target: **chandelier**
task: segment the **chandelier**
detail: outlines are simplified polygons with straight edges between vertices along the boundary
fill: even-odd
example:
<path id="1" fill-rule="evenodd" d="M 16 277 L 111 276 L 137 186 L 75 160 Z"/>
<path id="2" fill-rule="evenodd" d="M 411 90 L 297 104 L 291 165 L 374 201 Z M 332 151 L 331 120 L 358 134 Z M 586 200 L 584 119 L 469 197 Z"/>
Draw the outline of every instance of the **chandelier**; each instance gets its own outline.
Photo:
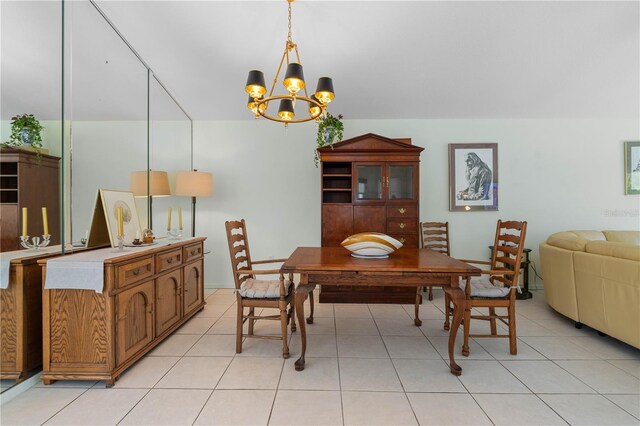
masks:
<path id="1" fill-rule="evenodd" d="M 288 34 L 283 54 L 270 90 L 268 96 L 263 72 L 258 70 L 251 70 L 248 76 L 245 90 L 249 95 L 247 106 L 254 114 L 257 119 L 261 116 L 273 121 L 283 122 L 286 126 L 290 123 L 299 123 L 317 119 L 326 112 L 327 105 L 335 96 L 331 77 L 320 77 L 314 94 L 309 96 L 307 90 L 297 46 L 292 40 L 291 29 L 291 3 L 296 0 L 288 0 Z M 286 69 L 283 84 L 288 93 L 282 95 L 274 94 L 274 88 L 286 59 Z M 296 102 L 301 102 L 307 109 L 307 115 L 295 115 Z M 279 108 L 276 116 L 268 112 L 269 104 L 279 99 Z M 296 62 L 290 61 L 290 55 L 294 50 Z M 299 92 L 303 91 L 304 96 Z"/>

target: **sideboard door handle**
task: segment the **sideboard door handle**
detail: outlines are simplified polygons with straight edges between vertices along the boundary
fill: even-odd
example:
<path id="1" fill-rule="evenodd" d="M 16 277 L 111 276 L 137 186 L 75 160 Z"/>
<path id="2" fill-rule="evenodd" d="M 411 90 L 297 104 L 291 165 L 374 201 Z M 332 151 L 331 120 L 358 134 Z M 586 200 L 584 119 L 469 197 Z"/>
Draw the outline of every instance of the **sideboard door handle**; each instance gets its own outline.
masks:
<path id="1" fill-rule="evenodd" d="M 139 275 L 140 271 L 139 268 L 137 268 L 133 270 L 132 273 L 135 276 Z"/>
<path id="2" fill-rule="evenodd" d="M 404 208 L 399 208 L 398 211 L 400 214 L 404 214 L 406 211 L 406 209 Z"/>
<path id="3" fill-rule="evenodd" d="M 167 261 L 168 264 L 171 264 L 173 262 L 173 258 L 168 258 Z"/>
<path id="4" fill-rule="evenodd" d="M 399 225 L 400 229 L 404 229 L 406 225 L 404 224 L 406 223 L 400 223 Z"/>

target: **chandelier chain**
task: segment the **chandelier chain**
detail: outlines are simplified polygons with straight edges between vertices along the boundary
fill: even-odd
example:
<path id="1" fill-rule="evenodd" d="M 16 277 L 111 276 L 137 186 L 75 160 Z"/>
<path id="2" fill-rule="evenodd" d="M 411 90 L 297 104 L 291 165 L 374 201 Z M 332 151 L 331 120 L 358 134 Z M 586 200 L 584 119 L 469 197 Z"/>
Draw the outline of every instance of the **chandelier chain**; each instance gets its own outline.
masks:
<path id="1" fill-rule="evenodd" d="M 292 29 L 291 20 L 292 10 L 291 6 L 291 2 L 288 2 L 288 42 L 292 43 L 292 36 L 291 27 Z"/>

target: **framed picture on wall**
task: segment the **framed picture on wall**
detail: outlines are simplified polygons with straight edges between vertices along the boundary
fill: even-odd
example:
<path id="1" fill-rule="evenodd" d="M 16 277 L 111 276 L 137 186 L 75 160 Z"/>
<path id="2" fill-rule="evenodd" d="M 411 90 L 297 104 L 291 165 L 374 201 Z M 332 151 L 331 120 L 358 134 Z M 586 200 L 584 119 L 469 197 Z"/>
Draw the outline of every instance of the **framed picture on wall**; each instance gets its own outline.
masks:
<path id="1" fill-rule="evenodd" d="M 625 181 L 625 195 L 636 195 L 640 194 L 640 141 L 634 141 L 632 142 L 625 142 L 624 145 Z"/>
<path id="2" fill-rule="evenodd" d="M 498 210 L 498 168 L 497 143 L 457 143 L 449 145 L 449 175 L 450 197 L 450 211 L 493 211 Z"/>

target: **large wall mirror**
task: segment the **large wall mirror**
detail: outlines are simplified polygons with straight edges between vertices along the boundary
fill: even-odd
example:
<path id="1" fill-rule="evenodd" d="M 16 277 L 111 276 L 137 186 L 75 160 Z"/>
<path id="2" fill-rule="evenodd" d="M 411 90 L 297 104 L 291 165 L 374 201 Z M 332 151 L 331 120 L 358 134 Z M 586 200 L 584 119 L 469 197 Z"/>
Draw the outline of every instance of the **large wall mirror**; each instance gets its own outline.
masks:
<path id="1" fill-rule="evenodd" d="M 41 134 L 44 155 L 40 164 L 28 145 L 0 150 L 0 232 L 2 239 L 0 258 L 5 271 L 9 269 L 10 262 L 33 252 L 20 247 L 18 237 L 22 232 L 22 208 L 27 207 L 27 234 L 33 238 L 45 233 L 41 207 L 47 207 L 48 231 L 51 243 L 45 251 L 60 254 L 64 240 L 62 235 L 60 194 L 61 158 L 63 154 L 62 133 L 62 45 L 63 5 L 61 1 L 25 1 L 13 2 L 1 1 L 0 6 L 0 86 L 0 142 L 10 141 L 12 117 L 24 114 L 32 114 L 44 128 Z M 38 280 L 28 286 L 16 285 L 14 277 L 7 276 L 6 288 L 0 288 L 0 354 L 1 370 L 0 391 L 5 392 L 25 376 L 25 369 L 32 375 L 38 368 L 38 342 L 33 340 L 40 336 L 18 327 L 24 317 L 30 317 L 29 326 L 39 328 L 39 300 L 27 300 L 26 296 L 41 297 Z M 28 271 L 37 270 L 38 265 L 30 261 Z M 24 346 L 33 348 L 31 356 L 24 354 Z M 30 339 L 26 345 L 18 345 L 22 337 Z"/>
<path id="2" fill-rule="evenodd" d="M 67 37 L 65 61 L 66 68 L 65 76 L 66 118 L 70 121 L 65 137 L 69 144 L 69 184 L 65 191 L 69 201 L 65 215 L 70 224 L 67 236 L 74 245 L 79 245 L 90 227 L 98 189 L 130 190 L 130 176 L 133 171 L 147 169 L 148 129 L 147 123 L 149 70 L 114 30 L 91 2 L 70 1 L 65 4 L 65 33 Z"/>
<path id="3" fill-rule="evenodd" d="M 192 169 L 192 121 L 160 80 L 127 42 L 125 37 L 91 0 L 0 2 L 2 56 L 1 67 L 1 134 L 3 142 L 9 138 L 11 117 L 17 114 L 33 113 L 45 127 L 43 143 L 50 155 L 60 158 L 59 204 L 55 207 L 60 218 L 59 223 L 50 223 L 50 232 L 59 238 L 58 253 L 67 255 L 84 248 L 83 242 L 90 227 L 98 189 L 133 191 L 132 183 L 135 176 L 141 174 L 144 181 L 142 188 L 136 190 L 136 202 L 141 228 L 153 228 L 156 237 L 167 238 L 168 212 L 172 208 L 172 228 L 179 228 L 179 210 L 183 219 L 183 236 L 190 236 L 191 199 L 174 196 L 175 176 L 180 171 Z M 166 172 L 169 193 L 154 197 L 154 171 Z M 3 391 L 11 387 L 16 381 L 3 378 L 1 382 Z M 40 221 L 30 213 L 30 226 L 42 226 Z M 1 231 L 4 239 L 6 231 L 3 218 Z M 3 319 L 7 307 L 3 302 Z"/>
<path id="4" fill-rule="evenodd" d="M 149 169 L 153 172 L 166 172 L 169 182 L 171 194 L 175 194 L 175 188 L 176 176 L 179 171 L 191 170 L 192 164 L 191 146 L 192 122 L 190 118 L 156 77 L 152 75 L 149 88 L 149 116 L 150 122 Z M 152 195 L 150 199 L 152 208 L 148 212 L 154 233 L 163 236 L 167 234 L 167 228 L 171 229 L 175 237 L 182 227 L 182 236 L 190 236 L 190 198 L 174 196 L 170 197 Z M 169 212 L 171 212 L 171 221 L 169 221 Z"/>

